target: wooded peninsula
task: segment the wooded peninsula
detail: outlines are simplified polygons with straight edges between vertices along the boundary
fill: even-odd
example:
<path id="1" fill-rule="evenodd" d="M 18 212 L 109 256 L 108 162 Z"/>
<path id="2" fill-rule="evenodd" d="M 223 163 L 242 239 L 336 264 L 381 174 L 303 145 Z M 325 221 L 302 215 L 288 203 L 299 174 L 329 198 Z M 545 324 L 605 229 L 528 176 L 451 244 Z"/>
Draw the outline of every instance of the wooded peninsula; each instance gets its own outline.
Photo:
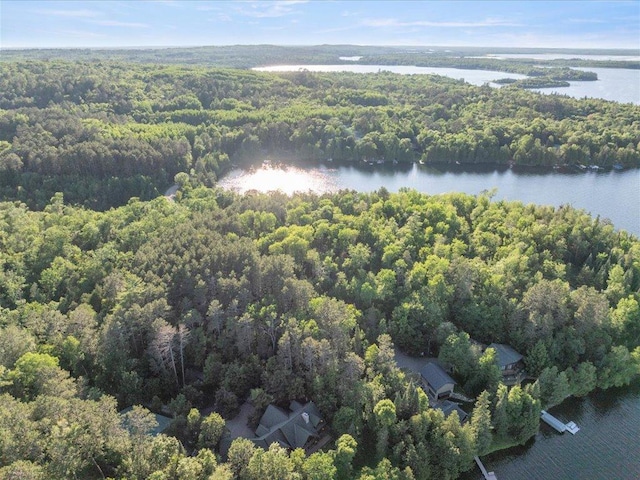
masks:
<path id="1" fill-rule="evenodd" d="M 310 160 L 541 165 L 640 166 L 640 106 L 539 94 L 508 86 L 499 89 L 428 75 L 296 73 L 274 74 L 219 68 L 106 61 L 19 60 L 0 63 L 0 461 L 0 478 L 44 479 L 95 478 L 178 480 L 453 479 L 473 466 L 473 457 L 527 442 L 539 429 L 540 410 L 594 390 L 626 385 L 640 378 L 640 240 L 568 205 L 557 208 L 494 200 L 490 192 L 475 196 L 456 193 L 432 196 L 409 190 L 325 194 L 235 193 L 216 188 L 217 178 L 235 162 L 258 160 L 279 153 Z M 396 351 L 433 360 L 446 384 L 441 389 L 424 373 L 397 367 Z M 228 422 L 250 406 L 249 436 L 236 435 Z M 440 400 L 448 381 L 464 407 L 445 410 Z M 285 430 L 288 411 L 306 409 L 293 430 Z M 173 199 L 158 194 L 175 181 L 180 187 Z M 505 351 L 514 362 L 502 362 Z"/>

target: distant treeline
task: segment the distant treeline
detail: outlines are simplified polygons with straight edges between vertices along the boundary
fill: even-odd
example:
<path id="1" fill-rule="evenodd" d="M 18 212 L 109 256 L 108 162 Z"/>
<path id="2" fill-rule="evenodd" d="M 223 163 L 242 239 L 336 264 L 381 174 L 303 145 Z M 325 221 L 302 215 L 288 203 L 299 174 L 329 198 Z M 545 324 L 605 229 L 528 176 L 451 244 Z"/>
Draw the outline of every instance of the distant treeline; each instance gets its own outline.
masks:
<path id="1" fill-rule="evenodd" d="M 266 155 L 286 153 L 304 159 L 352 162 L 383 160 L 388 162 L 481 163 L 555 166 L 575 164 L 636 167 L 640 165 L 640 107 L 595 99 L 578 99 L 529 92 L 507 86 L 500 89 L 473 86 L 457 80 L 428 75 L 325 73 L 304 72 L 277 74 L 212 68 L 103 62 L 4 62 L 0 74 L 0 196 L 41 208 L 56 191 L 64 191 L 66 200 L 100 209 L 122 204 L 132 196 L 150 198 L 172 183 L 176 173 L 185 172 L 208 186 L 234 161 L 260 159 Z"/>
<path id="2" fill-rule="evenodd" d="M 140 63 L 162 63 L 210 65 L 245 69 L 259 66 L 285 64 L 321 64 L 354 63 L 339 57 L 364 57 L 359 63 L 378 64 L 396 64 L 434 66 L 456 66 L 460 68 L 475 68 L 495 70 L 494 62 L 502 66 L 509 65 L 519 68 L 527 66 L 626 68 L 640 68 L 640 61 L 576 59 L 539 60 L 528 58 L 515 58 L 501 59 L 476 57 L 491 54 L 538 54 L 553 53 L 558 54 L 627 56 L 640 55 L 639 50 L 591 50 L 492 48 L 458 47 L 409 47 L 338 45 L 298 46 L 254 45 L 191 47 L 106 49 L 49 49 L 3 50 L 0 61 L 31 60 L 108 61 L 120 61 Z"/>

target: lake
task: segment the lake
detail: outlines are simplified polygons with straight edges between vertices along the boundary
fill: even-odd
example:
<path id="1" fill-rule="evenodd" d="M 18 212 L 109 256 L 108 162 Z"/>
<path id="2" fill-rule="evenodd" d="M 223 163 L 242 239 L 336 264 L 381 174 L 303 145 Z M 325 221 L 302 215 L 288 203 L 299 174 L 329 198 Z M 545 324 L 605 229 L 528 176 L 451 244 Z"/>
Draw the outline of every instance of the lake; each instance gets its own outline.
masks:
<path id="1" fill-rule="evenodd" d="M 471 194 L 476 194 L 497 187 L 496 199 L 517 200 L 524 202 L 557 206 L 565 204 L 588 211 L 594 216 L 610 219 L 616 228 L 624 229 L 640 237 L 640 169 L 600 172 L 584 172 L 580 171 L 562 172 L 540 169 L 496 168 L 492 166 L 428 166 L 416 164 L 363 166 L 301 163 L 295 166 L 266 163 L 252 168 L 235 168 L 220 179 L 219 186 L 241 192 L 252 190 L 264 191 L 279 190 L 289 194 L 299 191 L 310 191 L 322 193 L 348 189 L 359 191 L 374 191 L 382 187 L 396 193 L 402 186 L 430 194 L 438 194 L 456 191 Z"/>
<path id="2" fill-rule="evenodd" d="M 560 434 L 545 424 L 541 424 L 539 433 L 523 447 L 517 447 L 490 455 L 482 459 L 487 471 L 494 471 L 499 480 L 572 480 L 577 479 L 600 480 L 636 480 L 640 478 L 640 447 L 639 443 L 640 421 L 640 386 L 636 385 L 630 387 L 596 392 L 585 398 L 567 400 L 549 412 L 564 422 L 573 421 L 581 428 L 575 436 L 568 433 Z M 460 478 L 464 480 L 480 480 L 484 478 L 475 467 Z"/>
<path id="3" fill-rule="evenodd" d="M 252 70 L 267 72 L 283 72 L 305 70 L 316 72 L 335 72 L 376 73 L 383 71 L 401 74 L 431 74 L 440 75 L 456 79 L 462 79 L 471 84 L 479 86 L 487 83 L 493 87 L 500 87 L 492 81 L 503 78 L 523 79 L 524 75 L 496 71 L 432 67 L 371 65 L 346 64 L 342 65 L 282 65 L 256 68 Z M 548 94 L 556 93 L 577 98 L 589 97 L 628 103 L 640 104 L 640 70 L 626 69 L 591 68 L 579 68 L 583 70 L 592 71 L 598 74 L 599 81 L 570 82 L 570 87 L 556 88 L 532 89 L 541 93 Z"/>
<path id="4" fill-rule="evenodd" d="M 575 81 L 570 82 L 570 87 L 556 88 L 531 89 L 546 94 L 555 93 L 576 98 L 590 97 L 626 103 L 640 104 L 640 70 L 609 68 L 596 68 L 582 67 L 575 70 L 591 71 L 598 75 L 598 80 L 585 82 Z"/>

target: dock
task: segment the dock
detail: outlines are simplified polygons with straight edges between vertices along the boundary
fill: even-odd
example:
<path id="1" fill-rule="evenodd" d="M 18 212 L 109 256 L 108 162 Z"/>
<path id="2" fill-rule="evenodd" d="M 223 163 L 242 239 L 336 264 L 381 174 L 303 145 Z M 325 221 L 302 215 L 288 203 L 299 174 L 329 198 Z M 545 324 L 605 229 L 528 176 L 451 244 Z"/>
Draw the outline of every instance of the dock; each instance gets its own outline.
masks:
<path id="1" fill-rule="evenodd" d="M 581 429 L 572 421 L 568 423 L 567 422 L 566 427 L 568 432 L 574 435 Z"/>
<path id="2" fill-rule="evenodd" d="M 474 459 L 481 471 L 485 479 L 486 480 L 497 480 L 497 477 L 494 472 L 487 472 L 486 468 L 484 466 L 478 456 L 475 456 Z"/>
<path id="3" fill-rule="evenodd" d="M 559 420 L 555 417 L 544 410 L 541 410 L 541 419 L 553 428 L 560 433 L 568 432 L 575 435 L 580 429 L 574 422 L 570 422 L 566 424 Z"/>

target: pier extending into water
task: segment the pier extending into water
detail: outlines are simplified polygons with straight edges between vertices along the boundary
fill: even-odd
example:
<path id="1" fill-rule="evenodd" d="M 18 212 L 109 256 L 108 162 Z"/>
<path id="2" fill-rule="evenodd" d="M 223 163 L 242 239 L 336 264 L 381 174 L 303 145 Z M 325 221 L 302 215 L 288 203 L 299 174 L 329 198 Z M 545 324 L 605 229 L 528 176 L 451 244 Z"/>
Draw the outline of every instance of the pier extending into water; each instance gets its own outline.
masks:
<path id="1" fill-rule="evenodd" d="M 485 479 L 486 480 L 497 480 L 497 477 L 494 472 L 487 472 L 486 468 L 484 466 L 478 456 L 475 456 L 474 459 L 481 471 Z"/>
<path id="2" fill-rule="evenodd" d="M 541 419 L 553 428 L 560 433 L 564 433 L 566 430 L 570 433 L 575 435 L 580 429 L 574 422 L 570 422 L 566 424 L 562 422 L 555 417 L 544 410 L 541 410 Z"/>

